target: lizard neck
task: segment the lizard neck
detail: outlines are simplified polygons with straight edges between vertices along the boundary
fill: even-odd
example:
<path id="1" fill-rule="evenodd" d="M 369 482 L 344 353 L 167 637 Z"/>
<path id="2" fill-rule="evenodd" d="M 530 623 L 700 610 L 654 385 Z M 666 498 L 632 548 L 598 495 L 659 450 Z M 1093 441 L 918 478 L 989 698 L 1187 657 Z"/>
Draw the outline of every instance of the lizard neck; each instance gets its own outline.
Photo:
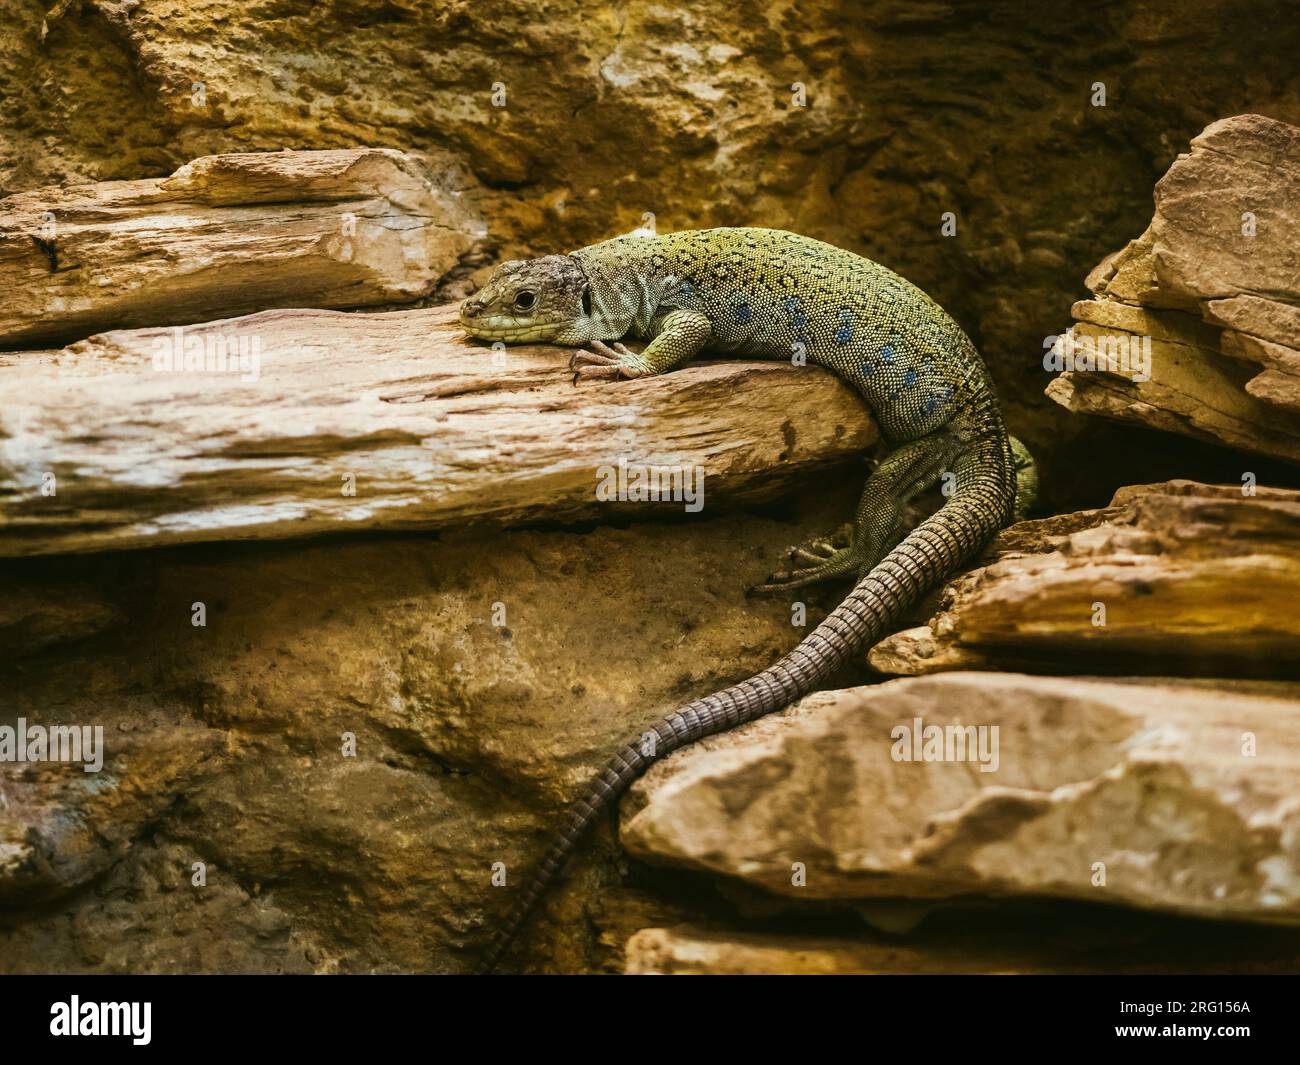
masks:
<path id="1" fill-rule="evenodd" d="M 644 336 L 659 307 L 664 287 L 651 270 L 644 267 L 631 249 L 620 249 L 621 254 L 613 257 L 598 253 L 600 245 L 573 253 L 582 266 L 588 280 L 592 305 L 593 339 L 616 340 L 629 335 Z"/>

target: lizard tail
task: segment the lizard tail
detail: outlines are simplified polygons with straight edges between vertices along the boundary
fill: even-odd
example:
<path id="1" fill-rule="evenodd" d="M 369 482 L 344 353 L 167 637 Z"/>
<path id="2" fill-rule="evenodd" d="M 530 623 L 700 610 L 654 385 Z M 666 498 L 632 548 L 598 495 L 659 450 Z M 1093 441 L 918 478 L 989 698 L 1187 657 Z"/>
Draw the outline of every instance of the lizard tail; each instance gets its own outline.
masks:
<path id="1" fill-rule="evenodd" d="M 999 417 L 972 443 L 956 465 L 957 489 L 939 510 L 917 526 L 858 582 L 843 602 L 787 655 L 749 679 L 695 701 L 659 721 L 615 754 L 577 799 L 535 873 L 490 946 L 480 971 L 491 973 L 568 860 L 590 823 L 613 804 L 650 765 L 682 746 L 784 708 L 815 689 L 851 658 L 863 654 L 926 592 L 980 552 L 1010 517 L 1015 495 L 1015 460 Z"/>

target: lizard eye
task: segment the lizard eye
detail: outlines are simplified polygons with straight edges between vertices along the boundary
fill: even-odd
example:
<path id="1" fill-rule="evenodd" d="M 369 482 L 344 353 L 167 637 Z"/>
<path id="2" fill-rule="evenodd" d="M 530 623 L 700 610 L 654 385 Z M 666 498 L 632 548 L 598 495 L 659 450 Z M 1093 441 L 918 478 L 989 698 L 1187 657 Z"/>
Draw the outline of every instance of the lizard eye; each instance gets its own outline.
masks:
<path id="1" fill-rule="evenodd" d="M 518 293 L 515 298 L 514 303 L 515 307 L 520 310 L 527 310 L 533 307 L 536 302 L 536 293 L 528 290 L 525 290 Z"/>

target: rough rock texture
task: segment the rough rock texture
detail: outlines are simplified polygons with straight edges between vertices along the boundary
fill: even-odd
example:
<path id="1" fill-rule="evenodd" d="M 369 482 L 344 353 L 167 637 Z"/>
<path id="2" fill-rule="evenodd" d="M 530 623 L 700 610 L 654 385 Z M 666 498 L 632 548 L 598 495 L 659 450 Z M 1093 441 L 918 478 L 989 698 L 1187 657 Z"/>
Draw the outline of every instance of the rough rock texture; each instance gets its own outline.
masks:
<path id="1" fill-rule="evenodd" d="M 562 349 L 527 345 L 494 351 L 465 339 L 451 307 L 380 314 L 280 310 L 188 328 L 121 331 L 100 335 L 57 354 L 0 356 L 0 390 L 17 399 L 0 408 L 0 491 L 7 497 L 0 523 L 0 554 L 15 555 L 161 545 L 186 541 L 286 537 L 332 531 L 605 518 L 614 513 L 684 513 L 683 491 L 703 473 L 702 507 L 736 496 L 773 496 L 813 471 L 861 452 L 878 438 L 870 415 L 852 392 L 824 370 L 761 362 L 697 364 L 659 379 L 575 388 Z M 636 466 L 685 466 L 674 501 L 637 500 Z M 214 341 L 227 356 L 227 371 L 155 371 L 155 356 L 201 348 L 210 366 Z M 620 460 L 630 465 L 624 499 L 598 499 L 597 488 L 616 488 Z M 46 473 L 54 473 L 57 493 L 48 495 Z"/>
<path id="2" fill-rule="evenodd" d="M 837 242 L 898 268 L 948 306 L 986 351 L 1015 428 L 1044 459 L 1044 485 L 1073 506 L 1140 478 L 1151 447 L 1115 448 L 1139 431 L 1083 422 L 1043 397 L 1041 338 L 1057 327 L 1081 264 L 1139 230 L 1148 191 L 1188 137 L 1224 112 L 1260 110 L 1300 122 L 1300 32 L 1285 1 L 1197 0 L 1175 12 L 1123 5 L 822 0 L 763 12 L 710 0 L 681 9 L 642 0 L 596 9 L 570 1 L 0 0 L 0 194 L 25 211 L 0 247 L 20 295 L 19 334 L 42 346 L 100 327 L 22 285 L 68 301 L 85 293 L 50 292 L 90 250 L 146 330 L 103 334 L 64 350 L 0 355 L 0 721 L 104 725 L 103 772 L 0 763 L 0 971 L 461 971 L 476 960 L 508 901 L 490 887 L 494 862 L 516 883 L 540 854 L 562 805 L 616 744 L 650 719 L 765 665 L 798 640 L 789 602 L 745 599 L 781 547 L 825 531 L 849 514 L 863 477 L 841 461 L 875 438 L 859 403 L 824 376 L 763 364 L 694 366 L 663 380 L 574 393 L 556 351 L 461 345 L 442 310 L 269 312 L 184 332 L 193 341 L 257 342 L 257 374 L 153 373 L 170 322 L 234 314 L 268 302 L 360 304 L 425 296 L 437 270 L 404 260 L 412 229 L 426 217 L 405 165 L 367 146 L 347 179 L 384 171 L 374 184 L 294 188 L 290 206 L 249 173 L 291 158 L 279 149 L 322 149 L 334 160 L 364 145 L 429 156 L 435 192 L 492 230 L 428 301 L 470 289 L 489 257 L 572 248 L 647 223 L 781 225 Z M 627 828 L 680 855 L 688 870 L 627 862 L 602 825 L 514 957 L 533 970 L 1067 971 L 1151 967 L 1295 969 L 1297 925 L 1295 688 L 1259 682 L 1134 684 L 951 674 L 809 699 L 795 710 L 681 754 L 645 782 L 655 792 Z M 1044 565 L 1039 582 L 1079 561 L 1081 615 L 1063 598 L 1041 631 L 1043 661 L 1056 661 L 1066 627 L 1089 625 L 1100 576 L 1110 601 L 1109 625 L 1181 666 L 1241 675 L 1295 659 L 1292 495 L 1264 490 L 1240 510 L 1237 499 L 1170 488 L 1007 533 L 994 566 L 1018 554 Z M 1174 315 L 1188 346 L 1232 329 L 1244 405 L 1287 405 L 1290 322 L 1285 250 L 1264 284 L 1197 265 L 1204 233 L 1222 218 L 1168 181 L 1170 217 L 1192 235 L 1173 263 L 1184 288 L 1228 289 L 1204 305 L 1121 303 L 1119 271 L 1106 274 L 1108 312 Z M 682 504 L 625 508 L 593 501 L 596 466 L 624 459 L 709 469 L 706 503 L 803 491 L 796 522 L 739 513 L 593 529 L 592 522 L 681 516 Z M 1004 733 L 998 773 L 967 764 L 892 762 L 887 726 L 922 712 L 998 724 Z M 55 209 L 51 183 L 128 180 L 174 197 L 128 225 Z M 1210 411 L 1198 461 L 1235 431 L 1260 453 L 1293 460 L 1291 425 Z M 977 917 L 979 935 L 871 895 L 1011 896 Z M 343 214 L 360 214 L 384 280 L 356 299 Z M 168 295 L 158 274 L 131 280 L 159 244 L 207 267 Z M 1076 660 L 1104 669 L 1127 651 L 1086 630 Z M 1026 894 L 1123 903 L 1090 922 Z M 985 617 L 980 645 L 943 652 L 988 663 L 1002 618 Z M 183 167 L 196 156 L 263 152 L 235 171 Z M 211 247 L 180 235 L 248 237 L 215 268 Z M 764 936 L 683 924 L 730 917 L 762 925 Z M 1261 155 L 1260 187 L 1275 202 L 1286 175 Z M 349 540 L 184 544 L 349 532 Z M 1199 453 L 1185 437 L 1168 437 L 1183 474 Z M 809 887 L 792 889 L 788 854 L 798 847 Z M 287 255 L 258 276 L 274 228 Z M 1156 635 L 1161 610 L 1179 626 L 1176 642 Z M 837 590 L 815 589 L 809 625 Z M 1188 595 L 1213 607 L 1198 628 Z"/>
<path id="3" fill-rule="evenodd" d="M 75 598 L 87 586 L 122 615 L 118 624 L 73 644 L 0 659 L 0 723 L 103 724 L 107 751 L 103 773 L 87 775 L 78 765 L 0 765 L 0 971 L 454 971 L 472 967 L 506 904 L 490 886 L 491 862 L 505 861 L 513 878 L 537 860 L 563 804 L 616 744 L 684 701 L 758 669 L 798 640 L 787 603 L 746 598 L 744 589 L 777 567 L 781 548 L 829 526 L 832 516 L 812 505 L 797 525 L 739 514 L 698 522 L 583 530 L 452 533 L 313 544 L 249 544 L 0 563 L 0 585 L 21 595 Z M 610 847 L 597 837 L 543 914 L 516 962 L 574 971 L 592 967 L 589 908 L 620 906 Z M 684 918 L 641 908 L 640 924 Z M 206 887 L 192 885 L 194 862 L 206 862 Z M 206 604 L 206 626 L 192 625 L 195 602 Z M 356 757 L 341 752 L 347 732 L 356 735 Z M 848 484 L 837 505 L 850 509 L 856 490 Z"/>
<path id="4" fill-rule="evenodd" d="M 63 343 L 111 328 L 197 322 L 277 307 L 368 307 L 422 297 L 470 250 L 483 227 L 461 194 L 467 180 L 452 163 L 391 150 L 357 149 L 315 152 L 277 152 L 219 155 L 192 160 L 167 178 L 36 189 L 0 200 L 0 289 L 7 295 L 0 309 L 0 348 Z"/>
<path id="5" fill-rule="evenodd" d="M 887 637 L 870 652 L 871 664 L 883 673 L 914 674 L 961 668 L 1015 668 L 1038 672 L 1173 673 L 1219 676 L 1269 676 L 1300 674 L 1300 619 L 1294 606 L 1300 601 L 1300 491 L 1258 487 L 1247 497 L 1241 487 L 1172 482 L 1121 489 L 1108 508 L 1021 523 L 1003 531 L 986 554 L 983 566 L 951 581 L 942 591 L 937 612 L 924 626 Z"/>
<path id="6" fill-rule="evenodd" d="M 1193 135 L 1224 114 L 1256 111 L 1300 123 L 1300 27 L 1288 0 L 1199 0 L 1166 8 L 1148 5 L 968 0 L 918 7 L 913 0 L 820 0 L 760 12 L 722 0 L 673 7 L 645 0 L 594 9 L 576 0 L 480 0 L 434 5 L 398 0 L 378 6 L 353 0 L 85 0 L 48 5 L 32 0 L 0 0 L 0 189 L 7 194 L 55 182 L 162 176 L 193 157 L 217 152 L 367 146 L 451 151 L 471 165 L 483 183 L 482 210 L 505 252 L 559 250 L 629 230 L 652 212 L 663 230 L 709 224 L 772 224 L 843 243 L 898 269 L 949 307 L 987 353 L 1019 430 L 1048 462 L 1047 489 L 1099 501 L 1120 483 L 1104 464 L 1089 470 L 1099 491 L 1051 475 L 1068 419 L 1041 395 L 1047 379 L 1033 364 L 1043 337 L 1060 330 L 1061 294 L 1076 291 L 1081 268 L 1134 235 L 1149 215 L 1149 188 Z M 956 237 L 941 235 L 941 214 L 956 215 Z M 793 107 L 795 82 L 805 88 L 808 107 Z M 1106 87 L 1105 106 L 1093 106 L 1098 82 Z"/>
<path id="7" fill-rule="evenodd" d="M 1300 462 L 1300 258 L 1294 237 L 1300 226 L 1300 128 L 1256 115 L 1243 115 L 1213 123 L 1155 187 L 1156 214 L 1147 232 L 1101 264 L 1087 279 L 1096 299 L 1075 304 L 1072 337 L 1132 342 L 1150 336 L 1150 380 L 1142 381 L 1120 369 L 1067 371 L 1050 384 L 1047 394 L 1071 410 L 1105 415 Z"/>
<path id="8" fill-rule="evenodd" d="M 1112 975 L 1116 973 L 1293 973 L 1300 964 L 1300 931 L 1202 923 L 1153 919 L 1151 914 L 1135 914 L 1125 920 L 1111 910 L 1088 913 L 1021 904 L 1022 917 L 1009 920 L 1009 907 L 954 908 L 948 920 L 929 920 L 918 933 L 901 938 L 845 929 L 839 935 L 809 930 L 765 933 L 694 924 L 641 929 L 627 942 L 625 972 L 634 975 L 775 975 L 1063 973 Z"/>
<path id="9" fill-rule="evenodd" d="M 37 587 L 18 584 L 6 587 L 0 601 L 0 657 L 9 658 L 32 654 L 58 644 L 75 642 L 112 628 L 125 620 L 120 611 L 92 584 Z"/>
<path id="10" fill-rule="evenodd" d="M 1281 686 L 1270 696 L 1172 682 L 1145 685 L 1005 674 L 954 673 L 808 696 L 794 708 L 684 750 L 652 769 L 624 800 L 621 841 L 638 857 L 736 877 L 787 897 L 834 900 L 884 896 L 1022 895 L 1064 897 L 1219 918 L 1300 924 L 1300 807 L 1300 687 Z M 977 761 L 950 747 L 947 760 L 900 760 L 900 727 L 919 732 L 924 726 L 998 728 L 997 758 Z"/>

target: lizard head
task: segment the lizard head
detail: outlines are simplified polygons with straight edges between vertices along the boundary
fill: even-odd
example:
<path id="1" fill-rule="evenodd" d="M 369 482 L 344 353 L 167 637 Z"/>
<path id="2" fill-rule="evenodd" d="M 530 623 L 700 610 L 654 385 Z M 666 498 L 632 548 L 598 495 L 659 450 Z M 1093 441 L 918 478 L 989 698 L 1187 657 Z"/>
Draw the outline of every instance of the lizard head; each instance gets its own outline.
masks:
<path id="1" fill-rule="evenodd" d="M 470 336 L 510 343 L 547 342 L 579 345 L 589 338 L 588 324 L 592 311 L 588 280 L 578 261 L 569 256 L 553 255 L 534 259 L 507 261 L 498 266 L 481 290 L 462 302 L 458 321 Z"/>

